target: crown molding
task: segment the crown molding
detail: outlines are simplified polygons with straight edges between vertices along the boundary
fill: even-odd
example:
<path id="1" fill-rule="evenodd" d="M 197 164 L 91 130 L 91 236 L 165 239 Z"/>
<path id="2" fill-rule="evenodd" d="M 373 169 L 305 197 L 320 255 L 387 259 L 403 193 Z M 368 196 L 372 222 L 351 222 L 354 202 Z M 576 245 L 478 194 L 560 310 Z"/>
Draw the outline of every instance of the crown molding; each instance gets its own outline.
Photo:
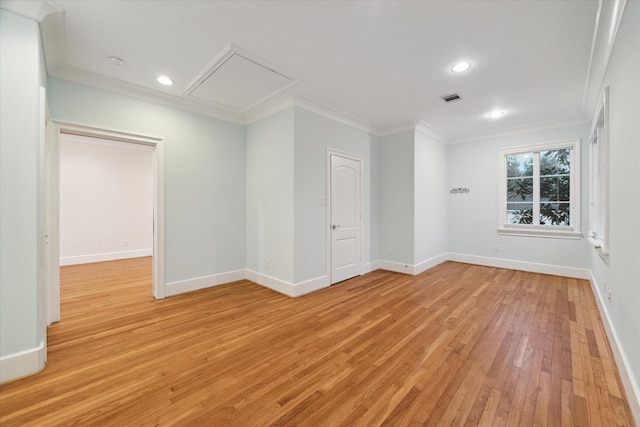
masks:
<path id="1" fill-rule="evenodd" d="M 373 134 L 371 123 L 352 115 L 334 108 L 310 98 L 297 95 L 293 95 L 292 98 L 295 106 L 317 114 L 331 119 L 357 129 L 368 133 Z"/>
<path id="2" fill-rule="evenodd" d="M 295 101 L 291 95 L 285 95 L 265 103 L 251 109 L 245 113 L 245 124 L 248 125 L 255 123 L 268 117 L 295 106 Z"/>
<path id="3" fill-rule="evenodd" d="M 410 131 L 418 132 L 436 140 L 441 143 L 448 144 L 449 140 L 448 136 L 435 128 L 424 121 L 408 121 L 376 129 L 374 133 L 377 136 L 386 136 L 400 133 Z"/>
<path id="4" fill-rule="evenodd" d="M 517 135 L 559 128 L 569 127 L 582 125 L 590 123 L 590 119 L 583 117 L 579 117 L 571 119 L 556 120 L 537 123 L 503 129 L 495 132 L 473 135 L 466 137 L 458 138 L 450 140 L 448 144 L 458 144 L 485 140 Z"/>
<path id="5" fill-rule="evenodd" d="M 622 0 L 602 1 L 599 2 L 592 42 L 587 74 L 583 91 L 583 96 L 581 106 L 581 114 L 587 116 L 591 116 L 595 110 L 604 82 L 615 40 L 622 17 L 625 8 L 628 0 Z"/>
<path id="6" fill-rule="evenodd" d="M 402 122 L 395 124 L 374 129 L 374 135 L 382 137 L 385 136 L 392 135 L 409 131 L 416 131 L 416 121 L 405 121 L 407 122 Z"/>
<path id="7" fill-rule="evenodd" d="M 63 10 L 49 1 L 37 0 L 28 1 L 20 0 L 0 0 L 0 8 L 19 15 L 37 22 L 41 22 L 50 14 L 64 11 Z"/>
<path id="8" fill-rule="evenodd" d="M 195 113 L 233 123 L 244 125 L 245 121 L 244 117 L 240 114 L 225 110 L 206 104 L 172 95 L 162 93 L 148 89 L 132 84 L 93 73 L 83 70 L 71 69 L 66 67 L 62 67 L 54 70 L 49 73 L 49 77 L 52 77 L 78 84 L 82 84 L 105 91 L 139 99 L 150 102 Z"/>
<path id="9" fill-rule="evenodd" d="M 423 121 L 419 121 L 415 127 L 416 132 L 419 132 L 438 141 L 446 145 L 449 143 L 449 139 L 446 134 L 445 134 L 427 123 Z"/>

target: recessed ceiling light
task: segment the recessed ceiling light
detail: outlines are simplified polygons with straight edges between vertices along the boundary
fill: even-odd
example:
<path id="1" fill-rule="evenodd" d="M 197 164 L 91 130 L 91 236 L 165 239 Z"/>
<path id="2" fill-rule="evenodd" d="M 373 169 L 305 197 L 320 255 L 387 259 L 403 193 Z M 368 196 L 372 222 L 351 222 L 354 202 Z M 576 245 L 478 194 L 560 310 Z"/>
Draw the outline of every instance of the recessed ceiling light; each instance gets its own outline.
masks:
<path id="1" fill-rule="evenodd" d="M 112 64 L 119 66 L 123 64 L 125 62 L 122 59 L 114 56 L 109 56 L 108 59 Z"/>
<path id="2" fill-rule="evenodd" d="M 159 76 L 157 79 L 158 82 L 163 85 L 169 86 L 174 84 L 174 81 L 170 78 L 166 76 Z"/>
<path id="3" fill-rule="evenodd" d="M 455 64 L 451 67 L 451 71 L 455 73 L 461 73 L 470 69 L 472 63 L 468 62 L 464 61 L 465 62 L 459 62 Z"/>
<path id="4" fill-rule="evenodd" d="M 487 115 L 489 118 L 496 119 L 501 117 L 504 116 L 505 112 L 505 111 L 498 110 L 488 113 Z"/>

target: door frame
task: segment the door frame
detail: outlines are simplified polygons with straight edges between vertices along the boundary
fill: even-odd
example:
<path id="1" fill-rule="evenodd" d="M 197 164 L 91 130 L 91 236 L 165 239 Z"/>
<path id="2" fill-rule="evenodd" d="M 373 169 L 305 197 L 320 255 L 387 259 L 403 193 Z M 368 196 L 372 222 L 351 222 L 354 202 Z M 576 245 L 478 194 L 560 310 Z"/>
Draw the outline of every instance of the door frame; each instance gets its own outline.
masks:
<path id="1" fill-rule="evenodd" d="M 157 299 L 165 299 L 165 214 L 164 191 L 164 138 L 138 134 L 84 125 L 76 123 L 54 120 L 52 121 L 58 128 L 58 137 L 62 133 L 113 140 L 121 142 L 145 145 L 153 147 L 153 265 L 152 270 L 153 296 Z M 60 298 L 60 288 L 58 283 L 57 289 L 51 289 L 49 304 L 57 304 L 59 310 Z M 59 187 L 55 193 L 49 196 L 59 198 Z M 54 261 L 59 269 L 59 259 Z M 59 211 L 52 215 L 59 215 Z"/>
<path id="2" fill-rule="evenodd" d="M 360 166 L 360 218 L 359 225 L 360 239 L 359 243 L 360 271 L 360 275 L 364 275 L 364 261 L 363 244 L 364 238 L 363 227 L 364 217 L 363 213 L 364 201 L 363 181 L 364 159 L 358 155 L 330 148 L 327 148 L 326 161 L 326 195 L 325 202 L 326 210 L 325 220 L 326 260 L 328 284 L 332 286 L 332 260 L 331 253 L 332 247 L 331 220 L 332 222 L 331 213 L 331 158 L 333 155 L 359 162 Z"/>

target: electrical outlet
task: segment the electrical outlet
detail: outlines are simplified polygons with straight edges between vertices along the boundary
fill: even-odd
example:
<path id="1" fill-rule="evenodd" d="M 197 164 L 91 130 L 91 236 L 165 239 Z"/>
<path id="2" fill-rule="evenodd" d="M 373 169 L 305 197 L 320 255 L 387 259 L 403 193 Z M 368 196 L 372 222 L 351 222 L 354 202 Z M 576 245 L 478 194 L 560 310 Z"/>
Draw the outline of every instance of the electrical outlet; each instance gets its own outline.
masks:
<path id="1" fill-rule="evenodd" d="M 265 262 L 265 268 L 268 269 L 270 268 L 270 263 L 269 259 L 266 259 Z"/>
<path id="2" fill-rule="evenodd" d="M 607 298 L 610 304 L 612 301 L 612 292 L 609 288 Z"/>
<path id="3" fill-rule="evenodd" d="M 393 248 L 391 247 L 389 247 L 388 252 L 389 255 L 392 255 L 393 253 Z"/>
<path id="4" fill-rule="evenodd" d="M 129 241 L 128 240 L 124 240 L 124 246 L 128 246 L 129 245 Z"/>
<path id="5" fill-rule="evenodd" d="M 499 244 L 496 244 L 495 247 L 495 252 L 500 252 L 501 249 Z"/>

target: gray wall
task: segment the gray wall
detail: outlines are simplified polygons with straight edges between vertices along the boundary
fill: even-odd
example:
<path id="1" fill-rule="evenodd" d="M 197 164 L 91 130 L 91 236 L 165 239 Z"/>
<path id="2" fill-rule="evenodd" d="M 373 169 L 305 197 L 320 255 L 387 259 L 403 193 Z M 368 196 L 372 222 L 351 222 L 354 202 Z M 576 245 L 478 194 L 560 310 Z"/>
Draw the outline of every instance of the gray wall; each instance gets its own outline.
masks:
<path id="1" fill-rule="evenodd" d="M 414 245 L 414 213 L 415 177 L 414 173 L 415 163 L 415 157 L 414 130 L 381 137 L 378 148 L 379 162 L 378 168 L 379 190 L 379 243 L 380 247 L 379 252 L 380 259 L 402 264 L 413 265 L 415 260 Z"/>
<path id="2" fill-rule="evenodd" d="M 165 151 L 166 279 L 168 283 L 245 269 L 246 225 L 245 217 L 246 195 L 246 162 L 245 127 L 188 112 L 52 78 L 49 82 L 49 107 L 53 119 L 96 127 L 164 138 Z"/>
<path id="3" fill-rule="evenodd" d="M 624 351 L 635 384 L 636 398 L 640 396 L 640 268 L 640 77 L 640 2 L 629 1 L 624 12 L 603 86 L 609 86 L 610 104 L 609 139 L 609 213 L 609 265 L 605 264 L 595 250 L 591 250 L 590 258 L 592 271 L 597 284 L 598 297 L 604 302 L 605 314 L 611 321 L 615 330 L 618 342 Z M 608 300 L 604 290 L 605 280 L 613 298 Z M 636 414 L 640 413 L 640 403 L 635 401 Z"/>
<path id="4" fill-rule="evenodd" d="M 38 23 L 0 9 L 0 233 L 2 237 L 0 249 L 0 357 L 36 349 L 45 340 L 44 321 L 39 315 L 39 301 L 42 296 L 39 290 L 39 264 L 41 244 L 39 236 L 39 177 L 40 123 L 44 120 L 39 109 L 39 87 L 45 85 L 43 60 Z M 2 371 L 0 380 L 7 379 Z"/>
<path id="5" fill-rule="evenodd" d="M 588 268 L 589 248 L 586 239 L 575 240 L 540 237 L 505 236 L 497 234 L 499 218 L 499 185 L 501 167 L 499 155 L 499 149 L 582 138 L 582 168 L 582 185 L 581 200 L 583 220 L 581 226 L 583 234 L 586 235 L 588 210 L 588 125 L 567 128 L 554 129 L 452 145 L 448 146 L 448 163 L 447 168 L 449 187 L 468 187 L 471 193 L 451 195 L 448 200 L 448 238 L 449 252 L 470 255 L 577 268 Z M 500 245 L 500 252 L 495 252 L 495 244 Z"/>
<path id="6" fill-rule="evenodd" d="M 246 269 L 292 283 L 294 278 L 294 201 L 293 197 L 294 185 L 293 179 L 294 113 L 293 109 L 288 109 L 248 126 L 247 137 L 247 261 Z"/>
<path id="7" fill-rule="evenodd" d="M 416 130 L 415 135 L 414 182 L 414 219 L 415 223 L 414 238 L 414 264 L 417 265 L 447 252 L 447 204 L 448 200 L 447 179 L 447 146 L 431 137 Z"/>
<path id="8" fill-rule="evenodd" d="M 295 279 L 296 283 L 320 277 L 329 274 L 326 258 L 328 221 L 326 208 L 327 186 L 327 150 L 332 149 L 359 157 L 362 161 L 362 232 L 363 263 L 371 261 L 369 252 L 371 236 L 376 231 L 371 228 L 371 164 L 370 153 L 372 144 L 371 137 L 368 133 L 300 108 L 295 108 L 294 187 L 295 228 L 294 232 L 295 246 Z M 321 196 L 326 200 L 321 203 Z"/>

